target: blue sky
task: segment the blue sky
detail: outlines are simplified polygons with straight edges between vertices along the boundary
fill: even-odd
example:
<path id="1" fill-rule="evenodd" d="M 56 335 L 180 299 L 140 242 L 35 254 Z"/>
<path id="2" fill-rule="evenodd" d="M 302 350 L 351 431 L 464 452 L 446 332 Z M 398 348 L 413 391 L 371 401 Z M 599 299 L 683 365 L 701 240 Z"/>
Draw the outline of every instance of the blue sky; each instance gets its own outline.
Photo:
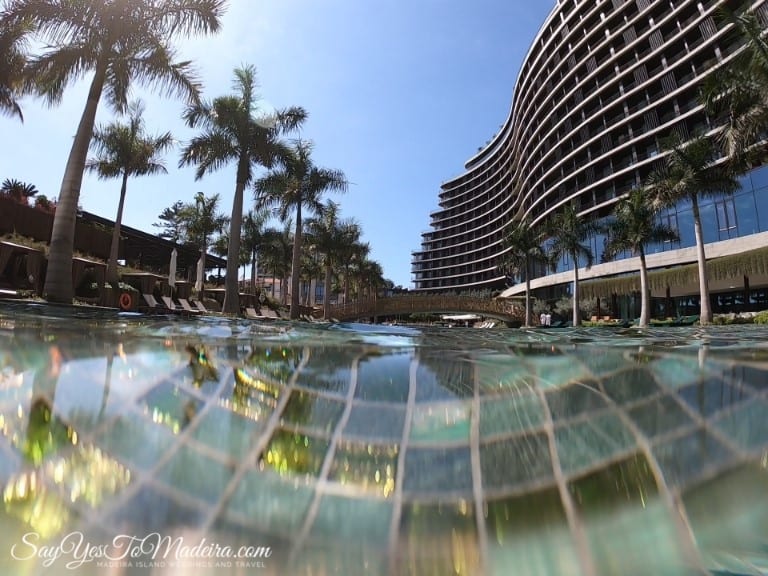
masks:
<path id="1" fill-rule="evenodd" d="M 440 183 L 462 172 L 464 162 L 498 130 L 508 113 L 517 73 L 533 38 L 555 4 L 555 0 L 307 0 L 231 0 L 219 35 L 178 42 L 180 57 L 195 60 L 208 98 L 230 93 L 232 69 L 244 63 L 256 65 L 265 107 L 304 106 L 310 115 L 300 136 L 315 142 L 314 159 L 319 166 L 344 170 L 352 186 L 345 196 L 329 196 L 340 202 L 343 216 L 357 218 L 372 249 L 371 256 L 383 265 L 385 276 L 406 287 L 411 285 L 411 252 L 420 247 L 420 233 L 429 229 L 429 213 L 437 209 Z M 49 109 L 38 100 L 24 99 L 25 123 L 1 116 L 0 179 L 13 178 L 32 183 L 46 196 L 57 197 L 68 152 L 85 101 L 86 83 L 71 86 L 59 106 Z M 193 168 L 177 169 L 178 149 L 166 156 L 169 175 L 130 180 L 123 223 L 151 232 L 160 212 L 176 200 L 191 201 L 197 191 L 222 194 L 222 207 L 229 215 L 234 188 L 234 165 L 195 182 Z M 158 97 L 137 86 L 133 94 L 145 100 L 148 131 L 155 133 L 170 131 L 182 143 L 194 134 L 181 121 L 182 102 Z M 115 218 L 120 181 L 101 181 L 86 175 L 80 201 L 84 209 L 109 218 Z M 102 101 L 97 122 L 112 121 L 113 113 Z"/>

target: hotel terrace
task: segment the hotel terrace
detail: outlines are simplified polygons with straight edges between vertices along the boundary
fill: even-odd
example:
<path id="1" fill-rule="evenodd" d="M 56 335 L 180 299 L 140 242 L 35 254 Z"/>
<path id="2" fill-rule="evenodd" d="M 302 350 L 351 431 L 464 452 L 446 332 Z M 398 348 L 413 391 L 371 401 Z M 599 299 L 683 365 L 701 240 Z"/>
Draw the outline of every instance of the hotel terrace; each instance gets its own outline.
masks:
<path id="1" fill-rule="evenodd" d="M 739 47 L 726 39 L 726 30 L 717 27 L 715 13 L 719 5 L 733 8 L 740 3 L 723 0 L 559 0 L 531 45 L 515 85 L 511 112 L 495 138 L 465 163 L 465 173 L 441 185 L 438 210 L 431 214 L 431 230 L 423 233 L 421 249 L 413 253 L 412 270 L 416 291 L 433 292 L 504 289 L 504 297 L 524 293 L 524 284 L 507 286 L 499 263 L 503 257 L 503 230 L 511 221 L 529 216 L 534 224 L 547 221 L 562 205 L 573 201 L 583 216 L 607 217 L 617 199 L 644 181 L 660 155 L 663 140 L 674 133 L 684 139 L 716 129 L 697 99 L 701 79 L 718 66 L 727 64 Z M 762 248 L 768 247 L 768 167 L 761 167 L 741 178 L 741 190 L 732 196 L 703 201 L 700 206 L 708 259 L 718 258 L 766 261 Z M 694 274 L 676 274 L 675 281 L 665 280 L 664 271 L 696 263 L 695 244 L 690 204 L 680 204 L 662 214 L 663 220 L 679 229 L 680 241 L 649 247 L 648 265 L 652 273 L 651 289 L 655 298 L 675 299 L 678 307 L 696 306 L 699 289 Z M 710 285 L 715 311 L 768 307 L 768 276 L 762 263 L 747 273 L 733 272 L 734 266 L 713 267 Z M 629 255 L 612 262 L 603 262 L 604 236 L 590 239 L 596 265 L 580 272 L 585 296 L 617 297 L 615 286 L 634 286 L 639 263 Z M 572 264 L 563 258 L 554 273 L 541 267 L 533 276 L 531 285 L 537 297 L 553 299 L 570 291 Z M 768 21 L 768 6 L 759 0 L 752 5 L 763 22 Z M 632 294 L 633 288 L 617 294 Z"/>

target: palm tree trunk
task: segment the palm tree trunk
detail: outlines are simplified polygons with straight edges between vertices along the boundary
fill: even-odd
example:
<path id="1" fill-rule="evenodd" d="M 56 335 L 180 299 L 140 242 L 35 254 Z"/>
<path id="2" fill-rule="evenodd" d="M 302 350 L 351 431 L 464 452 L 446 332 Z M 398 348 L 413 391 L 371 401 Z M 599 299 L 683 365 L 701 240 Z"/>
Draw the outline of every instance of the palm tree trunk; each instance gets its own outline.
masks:
<path id="1" fill-rule="evenodd" d="M 71 303 L 74 295 L 72 271 L 72 262 L 77 211 L 85 164 L 95 122 L 96 113 L 102 92 L 106 73 L 106 65 L 99 62 L 90 86 L 85 107 L 71 148 L 61 186 L 52 229 L 44 292 L 44 297 L 51 302 Z"/>
<path id="2" fill-rule="evenodd" d="M 291 296 L 290 319 L 299 319 L 299 308 L 300 294 L 299 290 L 300 276 L 301 238 L 302 226 L 301 201 L 299 200 L 296 205 L 296 222 L 292 257 L 291 280 Z"/>
<path id="3" fill-rule="evenodd" d="M 640 277 L 641 299 L 641 310 L 639 322 L 639 327 L 643 328 L 649 326 L 650 316 L 650 297 L 648 287 L 648 274 L 644 250 L 641 247 L 639 252 L 640 264 Z"/>
<path id="4" fill-rule="evenodd" d="M 712 313 L 711 309 L 706 266 L 706 259 L 702 229 L 701 225 L 700 214 L 697 197 L 695 195 L 691 197 L 693 213 L 695 237 L 697 250 L 698 268 L 700 291 L 700 323 L 704 325 L 712 322 Z"/>
<path id="5" fill-rule="evenodd" d="M 110 250 L 110 254 L 106 272 L 106 280 L 111 284 L 115 285 L 118 281 L 117 263 L 119 250 L 120 232 L 127 186 L 128 174 L 126 170 L 123 174 L 119 203 L 113 232 Z"/>
<path id="6" fill-rule="evenodd" d="M 579 306 L 579 290 L 578 261 L 577 256 L 573 253 L 574 267 L 574 277 L 573 300 L 573 318 L 572 322 L 574 327 L 580 326 L 581 322 Z"/>
<path id="7" fill-rule="evenodd" d="M 243 210 L 243 198 L 246 181 L 241 175 L 242 165 L 238 171 L 238 176 L 230 221 L 229 242 L 227 254 L 227 268 L 225 280 L 225 295 L 222 309 L 223 313 L 236 314 L 240 313 L 238 276 L 240 257 L 240 246 Z"/>
<path id="8" fill-rule="evenodd" d="M 530 291 L 530 275 L 529 271 L 530 265 L 529 260 L 530 259 L 526 258 L 525 267 L 526 284 L 525 295 L 525 320 L 524 327 L 529 328 L 531 325 L 531 314 Z"/>
<path id="9" fill-rule="evenodd" d="M 325 266 L 324 289 L 324 298 L 323 302 L 324 318 L 326 320 L 330 320 L 330 296 L 332 273 L 332 268 L 329 264 Z"/>
<path id="10" fill-rule="evenodd" d="M 254 249 L 252 253 L 251 264 L 251 293 L 256 295 L 256 289 L 257 277 L 256 273 L 257 259 L 257 251 Z"/>

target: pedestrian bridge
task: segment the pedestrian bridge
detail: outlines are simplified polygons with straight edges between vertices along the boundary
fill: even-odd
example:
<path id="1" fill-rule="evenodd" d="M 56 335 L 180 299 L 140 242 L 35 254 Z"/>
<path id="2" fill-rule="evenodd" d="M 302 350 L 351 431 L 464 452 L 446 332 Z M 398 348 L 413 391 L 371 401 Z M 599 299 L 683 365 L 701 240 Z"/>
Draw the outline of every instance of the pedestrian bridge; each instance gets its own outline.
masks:
<path id="1" fill-rule="evenodd" d="M 524 321 L 524 308 L 510 300 L 461 296 L 408 294 L 389 297 L 374 298 L 330 307 L 330 317 L 342 321 L 350 321 L 365 318 L 429 313 L 438 314 L 463 314 L 470 313 L 493 318 L 512 323 Z"/>

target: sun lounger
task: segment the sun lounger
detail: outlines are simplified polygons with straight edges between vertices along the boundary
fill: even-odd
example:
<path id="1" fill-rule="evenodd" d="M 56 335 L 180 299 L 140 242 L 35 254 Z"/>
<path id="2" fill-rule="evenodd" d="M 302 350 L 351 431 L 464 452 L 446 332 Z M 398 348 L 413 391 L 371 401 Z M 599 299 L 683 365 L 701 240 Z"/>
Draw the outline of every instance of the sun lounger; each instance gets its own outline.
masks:
<path id="1" fill-rule="evenodd" d="M 148 309 L 152 312 L 157 312 L 163 309 L 160 305 L 156 300 L 152 294 L 143 293 L 142 296 L 146 304 Z"/>
<path id="2" fill-rule="evenodd" d="M 192 307 L 187 299 L 181 298 L 179 298 L 178 301 L 181 306 L 183 310 L 191 314 L 196 314 L 200 313 L 200 310 L 198 310 Z"/>
<path id="3" fill-rule="evenodd" d="M 200 300 L 196 300 L 195 302 L 194 300 L 195 305 L 200 312 L 208 314 L 210 312 L 208 311 Z"/>
<path id="4" fill-rule="evenodd" d="M 183 308 L 177 306 L 169 296 L 162 296 L 161 298 L 164 303 L 166 308 L 171 311 L 176 312 L 182 312 Z"/>

